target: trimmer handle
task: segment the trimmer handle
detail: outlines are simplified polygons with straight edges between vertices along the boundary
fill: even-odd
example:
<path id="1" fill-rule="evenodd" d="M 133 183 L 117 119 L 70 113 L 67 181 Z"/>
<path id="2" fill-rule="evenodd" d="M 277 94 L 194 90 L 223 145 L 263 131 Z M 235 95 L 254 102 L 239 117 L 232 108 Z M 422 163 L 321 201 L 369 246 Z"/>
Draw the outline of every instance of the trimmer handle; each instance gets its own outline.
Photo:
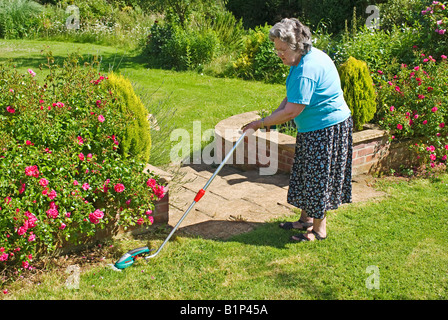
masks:
<path id="1" fill-rule="evenodd" d="M 124 254 L 115 264 L 114 266 L 119 269 L 123 269 L 128 267 L 132 265 L 135 261 L 135 257 L 144 254 L 149 253 L 151 250 L 147 247 L 141 247 L 129 251 Z"/>

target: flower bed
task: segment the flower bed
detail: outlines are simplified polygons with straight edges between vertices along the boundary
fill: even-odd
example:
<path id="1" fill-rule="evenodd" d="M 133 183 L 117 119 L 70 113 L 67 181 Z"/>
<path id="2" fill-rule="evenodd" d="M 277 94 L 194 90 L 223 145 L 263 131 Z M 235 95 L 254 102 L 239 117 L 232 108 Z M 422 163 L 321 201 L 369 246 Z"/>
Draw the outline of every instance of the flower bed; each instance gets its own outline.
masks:
<path id="1" fill-rule="evenodd" d="M 20 74 L 12 67 L 0 66 L 0 193 L 0 268 L 21 265 L 25 269 L 29 268 L 32 260 L 42 253 L 52 253 L 69 243 L 76 245 L 93 238 L 113 225 L 122 229 L 151 225 L 155 221 L 154 212 L 158 204 L 160 211 L 167 210 L 167 204 L 163 201 L 168 190 L 156 173 L 145 170 L 147 164 L 138 160 L 138 155 L 123 152 L 122 143 L 136 115 L 124 105 L 127 101 L 110 87 L 107 76 L 98 74 L 92 66 L 79 66 L 77 56 L 70 56 L 61 67 L 52 64 L 53 58 L 48 56 L 49 75 L 45 77 L 38 71 L 29 70 L 27 74 Z"/>

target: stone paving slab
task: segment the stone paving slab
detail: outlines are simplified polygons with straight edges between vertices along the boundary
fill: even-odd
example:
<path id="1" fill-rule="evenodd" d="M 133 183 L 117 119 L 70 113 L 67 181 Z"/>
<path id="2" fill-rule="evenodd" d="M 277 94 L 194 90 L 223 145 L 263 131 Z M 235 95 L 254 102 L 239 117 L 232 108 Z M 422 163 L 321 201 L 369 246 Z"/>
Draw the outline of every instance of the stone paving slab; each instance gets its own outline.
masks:
<path id="1" fill-rule="evenodd" d="M 225 238 L 238 233 L 250 231 L 257 225 L 277 218 L 289 216 L 298 212 L 294 207 L 288 204 L 286 200 L 290 175 L 280 174 L 269 176 L 261 176 L 257 170 L 243 171 L 231 166 L 224 166 L 209 186 L 201 200 L 197 202 L 179 227 L 178 232 L 209 238 Z M 174 227 L 193 201 L 198 191 L 203 188 L 217 168 L 205 164 L 185 166 L 178 168 L 174 180 L 178 180 L 170 188 L 169 226 Z M 369 184 L 369 176 L 359 176 L 353 178 L 353 202 L 357 202 L 384 196 L 381 192 L 374 190 Z"/>

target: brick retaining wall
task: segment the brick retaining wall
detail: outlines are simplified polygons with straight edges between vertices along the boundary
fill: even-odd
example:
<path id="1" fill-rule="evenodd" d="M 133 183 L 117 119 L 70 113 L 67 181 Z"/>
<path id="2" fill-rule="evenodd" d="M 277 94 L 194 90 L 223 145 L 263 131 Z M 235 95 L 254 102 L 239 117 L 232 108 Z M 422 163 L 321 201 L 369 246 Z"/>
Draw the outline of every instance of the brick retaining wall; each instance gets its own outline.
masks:
<path id="1" fill-rule="evenodd" d="M 232 160 L 229 160 L 229 164 L 244 170 L 252 170 L 258 168 L 268 168 L 271 164 L 268 160 L 277 158 L 278 164 L 278 171 L 287 173 L 291 171 L 294 156 L 295 146 L 295 138 L 285 134 L 268 132 L 259 130 L 251 136 L 245 138 L 244 146 L 241 146 L 236 150 Z M 353 175 L 365 174 L 397 168 L 400 164 L 409 163 L 411 158 L 405 151 L 406 148 L 399 146 L 393 146 L 392 149 L 385 131 L 381 130 L 372 126 L 371 128 L 358 132 L 353 133 L 353 163 L 352 171 Z M 221 162 L 225 155 L 231 148 L 241 133 L 240 129 L 246 124 L 260 118 L 256 112 L 249 112 L 242 114 L 236 115 L 222 121 L 215 127 L 215 138 L 217 155 L 217 159 Z M 242 148 L 244 148 L 244 162 L 241 155 L 243 153 Z M 271 144 L 278 140 L 275 146 Z"/>

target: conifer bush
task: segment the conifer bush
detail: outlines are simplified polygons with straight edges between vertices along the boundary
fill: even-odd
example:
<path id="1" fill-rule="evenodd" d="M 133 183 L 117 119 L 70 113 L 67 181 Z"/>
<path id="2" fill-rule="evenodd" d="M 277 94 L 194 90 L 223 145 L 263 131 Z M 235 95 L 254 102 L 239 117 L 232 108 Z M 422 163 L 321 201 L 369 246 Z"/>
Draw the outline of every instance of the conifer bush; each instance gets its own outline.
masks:
<path id="1" fill-rule="evenodd" d="M 340 66 L 339 70 L 342 88 L 344 92 L 344 97 L 351 111 L 355 130 L 362 130 L 364 125 L 374 118 L 376 110 L 376 96 L 373 83 L 367 64 L 363 61 L 350 57 L 347 61 Z"/>
<path id="2" fill-rule="evenodd" d="M 115 96 L 116 101 L 122 113 L 128 114 L 132 115 L 131 120 L 126 123 L 126 127 L 120 149 L 120 153 L 125 156 L 132 156 L 139 160 L 146 162 L 149 160 L 151 147 L 150 124 L 148 120 L 148 112 L 140 99 L 135 93 L 132 85 L 130 81 L 122 75 L 111 72 L 108 76 L 107 86 Z"/>

